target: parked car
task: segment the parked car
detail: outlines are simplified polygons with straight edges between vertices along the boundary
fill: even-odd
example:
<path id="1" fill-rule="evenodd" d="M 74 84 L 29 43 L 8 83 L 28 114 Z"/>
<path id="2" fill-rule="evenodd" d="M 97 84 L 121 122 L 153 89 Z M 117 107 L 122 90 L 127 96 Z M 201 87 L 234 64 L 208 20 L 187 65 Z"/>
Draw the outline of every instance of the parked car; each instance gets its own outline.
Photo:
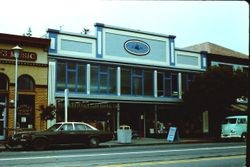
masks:
<path id="1" fill-rule="evenodd" d="M 60 122 L 55 124 L 47 130 L 38 132 L 24 132 L 18 133 L 12 136 L 9 140 L 8 145 L 12 147 L 18 145 L 22 145 L 23 147 L 32 149 L 37 150 L 43 150 L 47 148 L 52 145 L 78 144 L 86 144 L 91 147 L 96 147 L 100 144 L 99 143 L 108 141 L 112 140 L 114 136 L 113 134 L 114 133 L 101 131 L 90 125 L 86 123 L 80 122 Z"/>
<path id="2" fill-rule="evenodd" d="M 230 117 L 226 117 L 222 123 L 221 128 L 221 138 L 224 139 L 239 138 L 243 140 L 244 141 L 246 141 L 247 133 L 247 122 L 248 124 L 247 116 L 228 116 Z"/>

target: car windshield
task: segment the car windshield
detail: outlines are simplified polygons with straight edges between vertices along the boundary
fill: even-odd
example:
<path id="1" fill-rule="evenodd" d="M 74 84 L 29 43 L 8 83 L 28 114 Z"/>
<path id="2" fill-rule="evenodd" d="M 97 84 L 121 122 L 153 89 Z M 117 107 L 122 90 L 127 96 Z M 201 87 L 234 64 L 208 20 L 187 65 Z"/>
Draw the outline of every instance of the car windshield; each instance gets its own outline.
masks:
<path id="1" fill-rule="evenodd" d="M 58 123 L 56 124 L 55 124 L 48 129 L 46 130 L 49 131 L 55 131 L 63 124 Z"/>
<path id="2" fill-rule="evenodd" d="M 237 119 L 235 118 L 228 118 L 224 120 L 223 123 L 224 124 L 235 124 Z"/>

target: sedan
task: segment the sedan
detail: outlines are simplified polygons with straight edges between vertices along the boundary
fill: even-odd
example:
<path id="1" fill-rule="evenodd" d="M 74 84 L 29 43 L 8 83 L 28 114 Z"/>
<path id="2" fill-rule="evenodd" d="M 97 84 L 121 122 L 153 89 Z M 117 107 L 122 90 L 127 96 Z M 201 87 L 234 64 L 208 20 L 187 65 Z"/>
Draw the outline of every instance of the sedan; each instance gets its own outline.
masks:
<path id="1" fill-rule="evenodd" d="M 8 145 L 11 147 L 19 145 L 21 145 L 25 148 L 30 148 L 36 150 L 43 150 L 47 148 L 52 145 L 79 144 L 86 144 L 91 147 L 98 147 L 100 142 L 106 142 L 112 140 L 114 137 L 113 133 L 101 131 L 90 125 L 86 123 L 80 122 L 60 122 L 55 124 L 47 130 L 38 132 L 24 132 L 18 133 L 12 136 L 9 140 Z"/>

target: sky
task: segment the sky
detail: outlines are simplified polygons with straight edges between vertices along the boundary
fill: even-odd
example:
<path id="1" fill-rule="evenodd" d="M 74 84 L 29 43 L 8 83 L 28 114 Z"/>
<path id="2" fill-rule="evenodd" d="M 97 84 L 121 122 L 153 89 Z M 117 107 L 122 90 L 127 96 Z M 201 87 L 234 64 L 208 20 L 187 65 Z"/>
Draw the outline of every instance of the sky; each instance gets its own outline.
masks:
<path id="1" fill-rule="evenodd" d="M 0 33 L 21 35 L 27 32 L 30 26 L 31 28 L 33 37 L 40 37 L 46 34 L 48 28 L 77 33 L 81 33 L 84 28 L 90 29 L 90 34 L 94 36 L 96 32 L 94 25 L 96 23 L 103 23 L 109 25 L 150 32 L 176 36 L 175 41 L 175 47 L 180 48 L 205 42 L 211 42 L 230 49 L 249 55 L 249 7 L 246 1 L 158 1 L 138 0 L 140 1 L 110 0 L 3 0 L 0 5 Z"/>

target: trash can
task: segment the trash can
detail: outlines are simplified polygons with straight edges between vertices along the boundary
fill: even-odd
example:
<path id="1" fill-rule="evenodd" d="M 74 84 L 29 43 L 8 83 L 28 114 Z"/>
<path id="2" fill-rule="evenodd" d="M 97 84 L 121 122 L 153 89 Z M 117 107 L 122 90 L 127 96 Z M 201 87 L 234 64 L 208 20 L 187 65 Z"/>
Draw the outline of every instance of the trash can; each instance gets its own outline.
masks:
<path id="1" fill-rule="evenodd" d="M 121 125 L 117 131 L 117 137 L 118 143 L 131 143 L 132 136 L 132 132 L 130 126 L 126 125 Z"/>

